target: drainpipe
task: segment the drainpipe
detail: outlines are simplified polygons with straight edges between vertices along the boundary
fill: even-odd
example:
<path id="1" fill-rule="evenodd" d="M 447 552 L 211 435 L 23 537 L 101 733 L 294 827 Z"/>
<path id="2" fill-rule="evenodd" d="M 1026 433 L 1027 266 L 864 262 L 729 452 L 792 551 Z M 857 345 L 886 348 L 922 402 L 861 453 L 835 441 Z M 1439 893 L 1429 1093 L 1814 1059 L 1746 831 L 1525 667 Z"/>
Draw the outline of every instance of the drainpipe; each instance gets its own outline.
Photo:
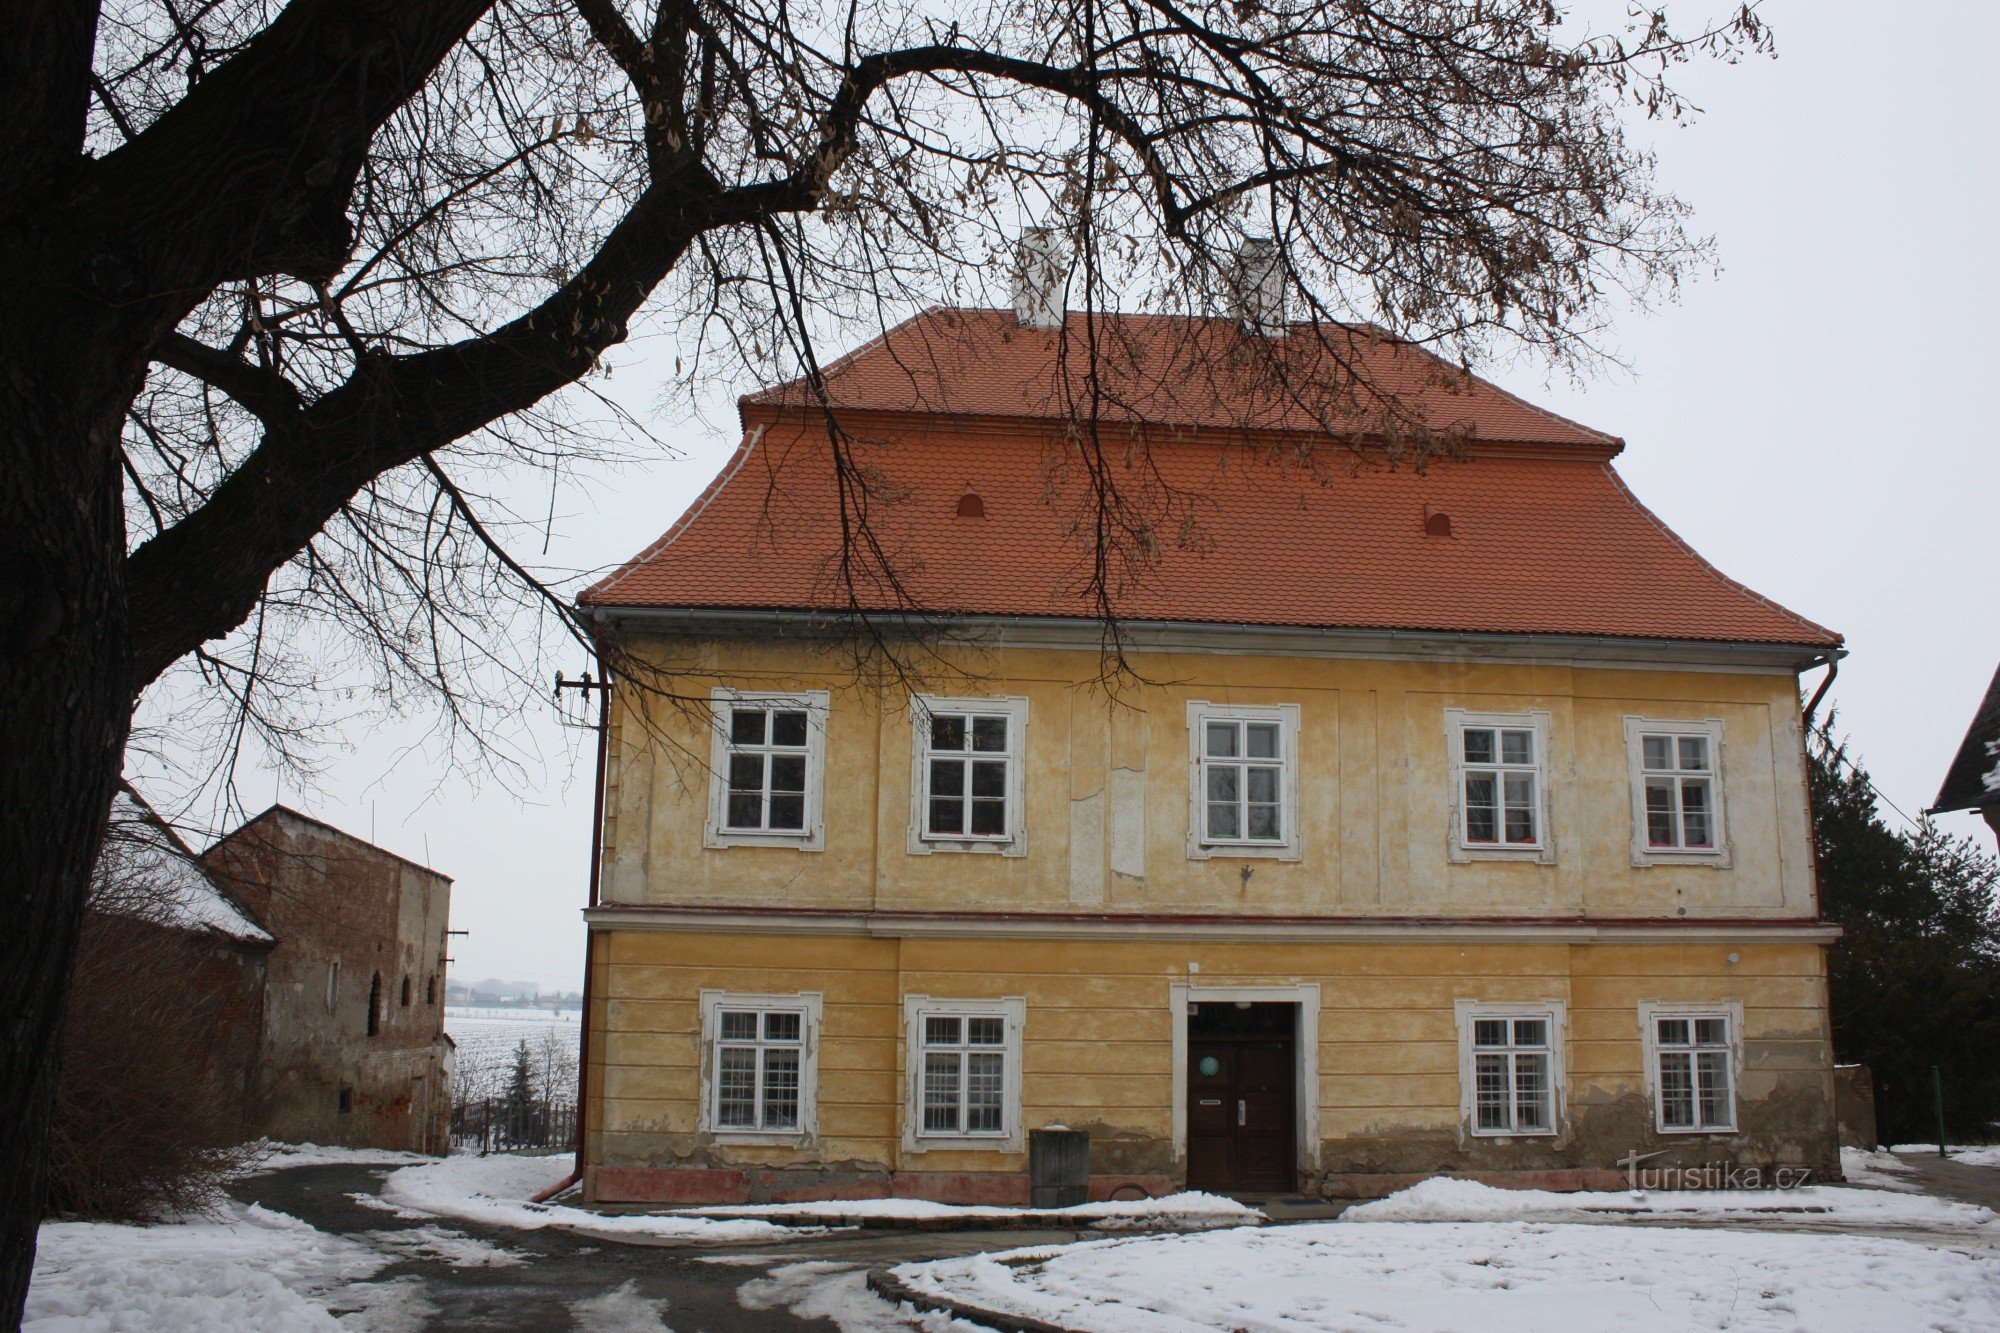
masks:
<path id="1" fill-rule="evenodd" d="M 559 1182 L 532 1197 L 532 1202 L 543 1203 L 577 1184 L 583 1178 L 591 1044 L 591 1025 L 595 939 L 587 925 L 585 969 L 579 1025 L 578 1094 L 574 1133 L 574 1162 L 572 1171 Z M 602 855 L 602 833 L 607 775 L 608 731 L 608 708 L 611 689 L 610 672 L 601 651 L 597 654 L 600 678 L 598 692 L 597 745 L 587 902 L 592 909 L 599 905 Z"/>
<path id="2" fill-rule="evenodd" d="M 1806 733 L 1809 739 L 1814 714 L 1818 706 L 1830 687 L 1838 673 L 1839 656 L 1835 654 L 1827 657 L 1828 672 L 1809 701 L 1803 713 L 1803 720 Z"/>

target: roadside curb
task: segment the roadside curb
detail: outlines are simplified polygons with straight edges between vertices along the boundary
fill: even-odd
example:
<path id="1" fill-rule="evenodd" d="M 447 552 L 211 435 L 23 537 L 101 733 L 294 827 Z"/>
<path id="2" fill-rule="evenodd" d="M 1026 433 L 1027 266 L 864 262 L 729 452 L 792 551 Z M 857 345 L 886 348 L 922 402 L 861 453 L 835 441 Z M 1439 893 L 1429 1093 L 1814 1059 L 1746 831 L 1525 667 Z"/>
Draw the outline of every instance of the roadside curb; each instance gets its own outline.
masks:
<path id="1" fill-rule="evenodd" d="M 890 1268 L 880 1267 L 868 1271 L 866 1286 L 878 1296 L 895 1304 L 907 1303 L 920 1311 L 946 1314 L 991 1328 L 1001 1333 L 1076 1333 L 1067 1327 L 1032 1318 L 1004 1313 L 929 1293 L 920 1292 L 899 1280 Z"/>

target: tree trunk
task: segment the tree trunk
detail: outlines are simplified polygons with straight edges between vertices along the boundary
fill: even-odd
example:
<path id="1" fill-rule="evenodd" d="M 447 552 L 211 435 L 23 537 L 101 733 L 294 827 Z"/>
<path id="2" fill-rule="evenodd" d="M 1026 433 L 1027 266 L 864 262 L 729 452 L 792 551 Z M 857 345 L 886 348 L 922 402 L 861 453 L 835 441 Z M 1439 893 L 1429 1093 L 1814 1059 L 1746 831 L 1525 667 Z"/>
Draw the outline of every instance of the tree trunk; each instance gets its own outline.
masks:
<path id="1" fill-rule="evenodd" d="M 132 707 L 123 583 L 125 544 L 118 439 L 133 374 L 93 363 L 85 319 L 51 318 L 47 304 L 0 296 L 0 547 L 0 1128 L 0 1328 L 13 1328 L 21 1318 L 42 1211 L 45 1153 L 68 984 L 89 879 L 121 763 Z"/>

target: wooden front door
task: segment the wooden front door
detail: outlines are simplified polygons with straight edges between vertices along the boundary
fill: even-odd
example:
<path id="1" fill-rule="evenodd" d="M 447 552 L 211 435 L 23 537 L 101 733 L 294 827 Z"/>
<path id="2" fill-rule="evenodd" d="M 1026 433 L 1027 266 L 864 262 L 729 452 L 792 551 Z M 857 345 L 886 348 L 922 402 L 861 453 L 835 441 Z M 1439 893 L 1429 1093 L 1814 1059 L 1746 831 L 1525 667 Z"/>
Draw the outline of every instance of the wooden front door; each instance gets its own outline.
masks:
<path id="1" fill-rule="evenodd" d="M 1231 1024 L 1205 1024 L 1191 1019 L 1188 1052 L 1188 1188 L 1230 1193 L 1290 1192 L 1298 1188 L 1294 1168 L 1296 1064 L 1293 1036 L 1249 1031 L 1200 1035 L 1200 1029 Z M 1237 1027 L 1272 1027 L 1273 1023 L 1240 1022 Z M 1292 1009 L 1288 1006 L 1258 1006 L 1253 1008 Z"/>

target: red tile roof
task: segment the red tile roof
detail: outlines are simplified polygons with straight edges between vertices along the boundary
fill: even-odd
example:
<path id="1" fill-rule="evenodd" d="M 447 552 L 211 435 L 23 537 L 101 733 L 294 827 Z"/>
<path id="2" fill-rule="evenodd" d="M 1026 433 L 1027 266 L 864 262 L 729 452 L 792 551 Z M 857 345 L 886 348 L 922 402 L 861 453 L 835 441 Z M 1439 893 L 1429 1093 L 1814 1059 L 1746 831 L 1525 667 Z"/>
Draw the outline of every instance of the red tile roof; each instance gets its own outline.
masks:
<path id="1" fill-rule="evenodd" d="M 1639 503 L 1609 464 L 1617 442 L 1477 382 L 1444 402 L 1466 409 L 1477 430 L 1469 457 L 1416 470 L 1388 467 L 1331 444 L 1306 452 L 1206 429 L 1126 454 L 1122 427 L 1107 448 L 1122 487 L 1150 508 L 1160 546 L 1156 562 L 1114 579 L 1114 607 L 1125 620 L 1622 637 L 1835 646 L 1840 637 L 1719 574 Z M 869 412 L 851 447 L 888 496 L 871 501 L 870 524 L 909 597 L 929 613 L 1090 618 L 1084 549 L 1072 521 L 1087 509 L 1084 472 L 1047 419 L 1027 423 L 1032 352 L 1052 339 L 973 311 L 974 353 L 955 353 L 931 340 L 940 374 L 916 373 L 890 356 L 908 325 L 828 369 L 835 404 Z M 823 427 L 783 409 L 796 393 L 785 388 L 744 399 L 745 421 L 757 423 L 723 472 L 662 539 L 582 595 L 583 604 L 608 607 L 837 610 L 846 605 L 837 577 L 840 540 L 831 450 Z M 897 610 L 896 592 L 865 570 L 858 598 L 869 610 Z M 966 492 L 980 496 L 985 517 L 958 517 Z M 1427 534 L 1427 518 L 1448 516 L 1450 536 Z M 917 404 L 983 418 L 943 421 Z M 1185 425 L 1215 426 L 1221 419 L 1190 414 Z M 1169 402 L 1185 409 L 1197 396 L 1182 392 Z"/>
<path id="2" fill-rule="evenodd" d="M 1070 315 L 1063 331 L 1022 327 L 1011 311 L 934 309 L 903 323 L 824 368 L 827 397 L 838 408 L 1040 420 L 1073 416 L 1072 405 L 1086 401 L 1088 350 L 1095 341 L 1099 420 L 1238 431 L 1371 432 L 1413 413 L 1432 431 L 1463 433 L 1480 440 L 1620 447 L 1618 439 L 1542 410 L 1409 344 L 1397 343 L 1367 326 L 1303 325 L 1281 340 L 1246 336 L 1230 320 L 1141 315 Z M 746 421 L 760 409 L 812 403 L 804 381 L 799 379 L 741 400 Z"/>

